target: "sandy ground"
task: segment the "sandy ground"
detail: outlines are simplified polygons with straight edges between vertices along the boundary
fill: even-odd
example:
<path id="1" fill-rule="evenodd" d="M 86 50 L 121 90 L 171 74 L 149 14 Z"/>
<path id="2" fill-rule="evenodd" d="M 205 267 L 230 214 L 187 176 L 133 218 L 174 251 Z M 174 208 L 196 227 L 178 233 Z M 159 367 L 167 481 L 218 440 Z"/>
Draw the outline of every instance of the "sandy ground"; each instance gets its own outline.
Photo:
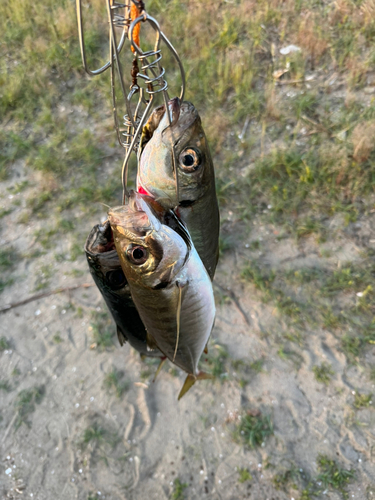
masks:
<path id="1" fill-rule="evenodd" d="M 336 266 L 337 262 L 360 259 L 361 237 L 369 238 L 375 231 L 375 216 L 369 215 L 355 235 L 334 232 L 326 247 L 333 250 L 332 257 L 321 258 L 314 240 L 275 239 L 274 228 L 255 220 L 251 230 L 244 230 L 243 243 L 228 251 L 220 261 L 216 277 L 217 317 L 209 349 L 214 352 L 218 342 L 230 353 L 225 365 L 228 373 L 219 380 L 200 382 L 178 403 L 177 396 L 185 377 L 184 373 L 165 367 L 154 384 L 143 372 L 149 368 L 129 346 L 120 347 L 114 336 L 113 347 L 102 351 L 92 348 L 92 312 L 107 310 L 98 290 L 94 287 L 53 295 L 12 310 L 0 316 L 0 336 L 9 340 L 9 346 L 0 353 L 0 380 L 8 383 L 8 390 L 0 391 L 0 498 L 5 499 L 31 498 L 35 500 L 68 499 L 172 499 L 175 478 L 188 485 L 180 498 L 283 500 L 300 497 L 301 491 L 276 489 L 273 481 L 274 475 L 295 466 L 306 479 L 317 475 L 316 458 L 320 452 L 336 459 L 343 467 L 356 469 L 356 480 L 348 486 L 349 498 L 358 499 L 375 498 L 375 452 L 374 410 L 370 407 L 353 412 L 354 391 L 375 392 L 373 384 L 360 366 L 349 365 L 334 334 L 326 330 L 306 330 L 301 345 L 294 344 L 292 356 L 280 356 L 279 334 L 286 326 L 271 304 L 263 304 L 253 286 L 240 282 L 239 275 L 245 261 L 257 257 L 277 268 L 294 269 L 315 266 Z M 53 276 L 48 289 L 88 282 L 92 283 L 84 256 L 73 263 L 56 263 L 52 250 L 37 259 L 20 259 L 13 271 L 15 282 L 0 295 L 1 306 L 32 295 L 42 264 L 53 264 Z M 272 417 L 275 432 L 259 448 L 251 449 L 233 439 L 232 433 L 241 416 L 250 409 Z M 20 252 L 32 251 L 35 242 L 34 232 L 45 223 L 36 219 L 15 233 L 13 229 L 21 208 L 2 218 L 1 247 L 12 245 Z M 17 426 L 17 397 L 21 390 L 40 388 L 45 392 L 27 417 L 28 424 Z M 122 371 L 130 388 L 119 398 L 103 384 L 106 375 L 114 367 Z M 324 361 L 331 363 L 335 374 L 327 387 L 315 380 L 311 367 Z M 83 444 L 85 430 L 96 427 L 104 430 L 100 439 Z M 246 247 L 246 242 L 262 237 L 261 254 Z M 97 218 L 82 221 L 82 242 Z M 239 468 L 247 468 L 253 479 L 239 483 Z M 237 227 L 228 214 L 222 214 L 226 230 Z M 264 364 L 260 372 L 248 369 L 249 364 L 261 359 Z M 69 238 L 56 239 L 56 249 L 68 248 Z M 321 498 L 342 499 L 338 492 L 326 490 Z M 367 363 L 374 363 L 375 346 L 370 346 L 366 355 Z M 237 360 L 245 361 L 237 374 L 232 363 Z M 67 272 L 73 268 L 83 273 L 74 278 Z M 340 219 L 331 221 L 333 229 L 340 227 Z M 12 183 L 11 178 L 2 188 L 7 197 L 6 187 Z"/>

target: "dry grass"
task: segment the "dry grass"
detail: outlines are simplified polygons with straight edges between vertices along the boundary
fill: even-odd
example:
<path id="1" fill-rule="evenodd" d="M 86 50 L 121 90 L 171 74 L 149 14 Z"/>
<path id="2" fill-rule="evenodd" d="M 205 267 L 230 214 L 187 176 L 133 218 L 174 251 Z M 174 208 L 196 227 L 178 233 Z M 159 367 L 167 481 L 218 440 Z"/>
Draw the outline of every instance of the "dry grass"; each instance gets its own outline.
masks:
<path id="1" fill-rule="evenodd" d="M 362 163 L 368 160 L 371 154 L 375 147 L 375 124 L 374 120 L 369 122 L 363 123 L 358 124 L 354 129 L 351 138 L 353 146 L 353 158 L 358 162 Z"/>

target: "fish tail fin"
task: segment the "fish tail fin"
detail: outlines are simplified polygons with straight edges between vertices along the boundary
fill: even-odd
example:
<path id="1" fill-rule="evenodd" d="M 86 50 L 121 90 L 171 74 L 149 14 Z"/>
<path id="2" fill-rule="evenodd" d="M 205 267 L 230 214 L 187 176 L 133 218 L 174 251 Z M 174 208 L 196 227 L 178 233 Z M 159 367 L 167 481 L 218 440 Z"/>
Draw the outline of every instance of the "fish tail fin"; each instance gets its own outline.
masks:
<path id="1" fill-rule="evenodd" d="M 194 375 L 190 374 L 188 374 L 186 378 L 183 386 L 179 394 L 178 399 L 179 400 L 185 395 L 194 384 L 196 380 L 196 378 Z"/>
<path id="2" fill-rule="evenodd" d="M 188 374 L 186 378 L 183 386 L 179 394 L 178 399 L 179 400 L 188 392 L 191 387 L 195 384 L 196 380 L 201 380 L 214 379 L 213 375 L 211 375 L 201 371 L 195 376 L 191 374 Z"/>
<path id="3" fill-rule="evenodd" d="M 167 358 L 166 357 L 162 357 L 159 364 L 154 377 L 153 380 L 154 383 L 161 370 Z"/>

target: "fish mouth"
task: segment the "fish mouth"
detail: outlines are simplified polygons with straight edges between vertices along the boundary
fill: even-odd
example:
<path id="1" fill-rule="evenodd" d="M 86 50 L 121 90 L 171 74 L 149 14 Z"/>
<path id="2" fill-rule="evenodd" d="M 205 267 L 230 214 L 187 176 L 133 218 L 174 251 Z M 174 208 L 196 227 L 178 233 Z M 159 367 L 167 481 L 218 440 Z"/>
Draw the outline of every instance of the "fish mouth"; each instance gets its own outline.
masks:
<path id="1" fill-rule="evenodd" d="M 185 133 L 196 121 L 199 117 L 198 113 L 194 105 L 188 101 L 181 102 L 178 98 L 176 98 L 169 102 L 169 108 L 172 115 L 172 119 L 170 125 L 165 126 L 161 133 L 162 141 L 166 147 L 170 147 L 171 145 L 176 146 L 182 138 L 186 135 Z"/>
<path id="2" fill-rule="evenodd" d="M 98 225 L 93 228 L 88 237 L 85 246 L 85 251 L 88 253 L 93 255 L 106 253 L 115 250 L 115 246 L 113 234 L 111 227 L 107 219 L 103 224 Z"/>
<path id="3" fill-rule="evenodd" d="M 142 131 L 142 135 L 139 146 L 139 155 L 141 156 L 146 145 L 152 138 L 155 132 L 163 121 L 163 129 L 160 131 L 163 136 L 169 130 L 174 129 L 178 132 L 181 133 L 194 123 L 198 115 L 197 111 L 192 103 L 188 101 L 182 101 L 177 97 L 176 97 L 168 101 L 169 121 L 166 115 L 166 107 L 164 104 L 154 109 Z"/>
<path id="4" fill-rule="evenodd" d="M 180 116 L 181 108 L 181 103 L 180 98 L 176 97 L 174 98 L 168 102 L 168 106 L 171 116 L 171 122 L 170 126 L 174 126 L 177 122 Z"/>

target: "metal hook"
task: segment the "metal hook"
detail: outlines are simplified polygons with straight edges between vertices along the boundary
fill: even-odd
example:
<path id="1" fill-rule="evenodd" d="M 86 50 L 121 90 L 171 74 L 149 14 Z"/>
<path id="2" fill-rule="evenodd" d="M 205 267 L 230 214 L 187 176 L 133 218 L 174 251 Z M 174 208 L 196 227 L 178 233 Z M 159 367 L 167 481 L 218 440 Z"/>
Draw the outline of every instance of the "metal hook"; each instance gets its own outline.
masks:
<path id="1" fill-rule="evenodd" d="M 171 43 L 161 30 L 158 22 L 144 11 L 143 14 L 131 22 L 128 31 L 128 37 L 132 46 L 138 55 L 140 60 L 145 60 L 148 65 L 141 69 L 150 69 L 155 79 L 161 78 L 161 73 L 157 76 L 154 70 L 156 63 L 159 70 L 165 72 L 163 68 L 159 64 L 162 57 L 160 49 L 160 39 L 162 39 L 172 53 L 178 64 L 181 76 L 181 90 L 179 98 L 182 102 L 185 92 L 186 83 L 185 72 L 181 60 L 177 52 Z M 144 52 L 141 49 L 134 41 L 133 36 L 133 31 L 136 25 L 140 22 L 144 22 L 148 21 L 156 32 L 157 36 L 155 44 L 154 51 Z M 146 59 L 154 55 L 159 55 L 158 59 L 149 64 Z M 155 92 L 160 92 L 166 89 L 161 88 Z M 142 78 L 141 74 L 138 75 Z"/>
<path id="2" fill-rule="evenodd" d="M 153 95 L 151 95 L 148 103 L 144 98 L 144 89 L 140 88 L 138 93 L 140 94 L 134 117 L 136 117 L 141 102 L 146 104 L 146 107 L 142 115 L 139 119 L 137 117 L 137 127 L 134 134 L 130 145 L 126 153 L 122 168 L 122 174 L 123 196 L 123 203 L 125 205 L 126 199 L 129 195 L 127 188 L 128 169 L 130 157 L 133 151 L 137 149 L 137 143 L 150 110 L 153 103 Z M 136 93 L 131 91 L 129 95 L 130 98 Z"/>
<path id="3" fill-rule="evenodd" d="M 84 37 L 83 23 L 82 8 L 82 0 L 76 0 L 76 6 L 78 27 L 78 31 L 81 53 L 82 60 L 83 66 L 86 72 L 91 76 L 95 76 L 100 74 L 107 70 L 111 65 L 111 59 L 105 64 L 101 67 L 95 70 L 90 70 L 87 65 L 85 44 Z M 127 37 L 127 31 L 126 27 L 128 27 L 131 20 L 129 15 L 129 20 L 124 29 L 119 44 L 117 48 L 117 53 L 120 53 L 124 45 L 125 41 Z M 124 4 L 117 4 L 113 3 L 111 9 L 125 7 L 127 6 Z"/>
<path id="4" fill-rule="evenodd" d="M 125 157 L 122 169 L 123 196 L 124 202 L 128 194 L 127 187 L 128 165 L 131 153 L 137 150 L 141 132 L 150 111 L 155 95 L 162 93 L 164 102 L 167 112 L 169 127 L 173 118 L 169 109 L 168 83 L 165 77 L 165 70 L 161 65 L 162 55 L 160 44 L 162 40 L 172 53 L 179 67 L 181 78 L 181 84 L 180 101 L 184 99 L 186 80 L 182 62 L 173 46 L 161 30 L 157 21 L 146 13 L 142 0 L 124 0 L 125 3 L 116 3 L 116 0 L 106 0 L 109 28 L 109 61 L 98 69 L 90 70 L 87 63 L 83 26 L 82 5 L 82 0 L 76 0 L 78 27 L 79 37 L 83 66 L 86 72 L 93 77 L 111 68 L 111 87 L 112 103 L 115 127 L 119 143 L 126 151 Z M 141 63 L 141 71 L 136 72 L 136 77 L 132 73 L 133 79 L 130 94 L 126 93 L 122 67 L 119 56 L 124 46 L 127 37 L 130 41 L 131 47 Z M 136 25 L 141 22 L 149 22 L 156 33 L 154 49 L 144 53 L 133 39 L 133 31 Z M 117 101 L 115 83 L 117 73 L 121 91 L 121 102 L 125 101 L 126 112 L 123 118 L 124 128 L 120 128 L 117 106 Z M 131 1 L 141 11 L 141 15 L 132 21 L 130 12 Z M 174 146 L 172 143 L 172 150 L 176 182 L 176 188 L 178 194 L 178 182 Z M 131 107 L 131 101 L 138 92 L 139 94 L 138 101 L 133 113 Z M 117 43 L 115 27 L 123 28 L 120 41 Z M 135 85 L 136 78 L 143 80 L 145 88 Z M 117 11 L 124 8 L 124 15 L 120 15 Z M 145 99 L 146 92 L 149 98 Z M 141 111 L 144 105 L 143 114 Z"/>

